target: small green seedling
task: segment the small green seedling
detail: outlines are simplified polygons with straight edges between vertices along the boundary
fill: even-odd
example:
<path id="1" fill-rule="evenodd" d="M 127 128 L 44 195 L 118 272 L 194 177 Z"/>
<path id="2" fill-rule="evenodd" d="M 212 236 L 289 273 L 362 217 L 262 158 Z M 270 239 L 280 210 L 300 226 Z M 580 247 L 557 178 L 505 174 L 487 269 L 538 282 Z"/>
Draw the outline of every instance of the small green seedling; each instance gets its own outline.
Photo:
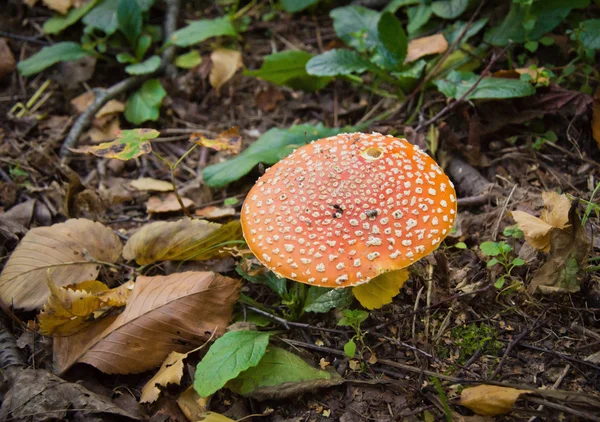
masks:
<path id="1" fill-rule="evenodd" d="M 338 322 L 337 326 L 349 326 L 355 330 L 355 334 L 344 346 L 344 351 L 349 358 L 353 358 L 355 356 L 357 347 L 355 340 L 362 345 L 361 350 L 365 348 L 365 345 L 363 340 L 366 333 L 362 331 L 360 327 L 362 322 L 364 322 L 369 316 L 368 312 L 361 310 L 353 310 L 345 309 L 343 312 L 343 316 Z"/>
<path id="2" fill-rule="evenodd" d="M 512 258 L 513 247 L 505 242 L 504 241 L 496 242 L 489 241 L 487 242 L 483 242 L 480 246 L 482 253 L 487 256 L 492 258 L 487 264 L 488 268 L 498 264 L 504 267 L 505 271 L 505 274 L 501 276 L 495 281 L 494 286 L 499 289 L 502 289 L 505 283 L 507 278 L 511 278 L 511 271 L 516 267 L 524 265 L 525 261 L 517 257 Z"/>

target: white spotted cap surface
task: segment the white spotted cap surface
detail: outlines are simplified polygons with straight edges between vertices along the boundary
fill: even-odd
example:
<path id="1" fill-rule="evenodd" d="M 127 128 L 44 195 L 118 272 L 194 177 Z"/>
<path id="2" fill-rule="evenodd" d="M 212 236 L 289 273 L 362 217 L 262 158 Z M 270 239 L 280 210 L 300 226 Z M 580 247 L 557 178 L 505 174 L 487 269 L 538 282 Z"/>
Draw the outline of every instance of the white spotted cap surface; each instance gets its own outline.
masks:
<path id="1" fill-rule="evenodd" d="M 406 267 L 433 251 L 450 232 L 456 216 L 456 194 L 452 183 L 435 161 L 425 153 L 405 140 L 379 134 L 348 133 L 318 140 L 300 148 L 267 170 L 250 191 L 242 207 L 241 219 L 244 236 L 251 250 L 264 265 L 280 276 L 324 287 L 348 287 L 368 282 L 381 273 Z"/>

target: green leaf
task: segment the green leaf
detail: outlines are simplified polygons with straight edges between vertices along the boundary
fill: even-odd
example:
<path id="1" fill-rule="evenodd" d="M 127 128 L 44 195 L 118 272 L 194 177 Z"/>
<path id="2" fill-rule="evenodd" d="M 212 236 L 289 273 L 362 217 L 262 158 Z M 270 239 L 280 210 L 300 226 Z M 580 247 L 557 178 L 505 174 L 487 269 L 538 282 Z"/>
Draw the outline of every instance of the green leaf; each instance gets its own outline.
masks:
<path id="1" fill-rule="evenodd" d="M 229 18 L 227 17 L 220 17 L 222 18 L 210 19 L 205 19 L 191 22 L 186 26 L 173 33 L 169 42 L 177 46 L 184 47 L 199 43 L 209 38 L 219 36 L 236 36 L 237 34 Z"/>
<path id="2" fill-rule="evenodd" d="M 482 79 L 474 90 L 466 98 L 467 100 L 482 99 L 503 99 L 529 96 L 535 94 L 535 89 L 530 83 L 516 79 L 512 79 L 489 77 Z M 478 81 L 478 76 L 471 72 L 464 72 L 452 71 L 445 77 L 434 82 L 440 92 L 449 98 L 460 98 Z"/>
<path id="3" fill-rule="evenodd" d="M 129 53 L 118 53 L 116 57 L 118 62 L 121 63 L 136 63 L 136 58 L 134 57 Z"/>
<path id="4" fill-rule="evenodd" d="M 240 373 L 258 364 L 265 354 L 272 332 L 244 331 L 231 331 L 216 340 L 202 360 L 197 366 L 195 375 L 194 388 L 201 397 L 208 397 L 220 389 L 229 381 L 236 378 Z"/>
<path id="5" fill-rule="evenodd" d="M 463 250 L 467 249 L 467 247 L 466 243 L 462 242 L 457 242 L 454 246 L 455 248 Z"/>
<path id="6" fill-rule="evenodd" d="M 294 126 L 287 129 L 274 128 L 267 131 L 256 141 L 236 157 L 227 161 L 206 167 L 202 173 L 205 184 L 210 187 L 221 187 L 239 179 L 251 171 L 257 164 L 262 163 L 272 165 L 292 152 L 294 148 L 304 145 L 310 141 L 334 135 L 349 129 L 341 128 L 327 128 L 320 123 L 315 126 L 307 124 Z"/>
<path id="7" fill-rule="evenodd" d="M 344 351 L 347 357 L 348 356 L 350 358 L 354 358 L 356 351 L 356 345 L 354 341 L 352 340 L 351 340 L 344 344 Z"/>
<path id="8" fill-rule="evenodd" d="M 480 244 L 480 248 L 483 253 L 487 256 L 494 257 L 500 255 L 502 252 L 501 245 L 497 242 L 489 241 L 487 241 Z"/>
<path id="9" fill-rule="evenodd" d="M 337 35 L 341 39 L 348 45 L 361 52 L 370 50 L 378 44 L 378 32 L 377 28 L 380 17 L 379 13 L 373 10 L 360 6 L 347 6 L 334 9 L 330 12 L 330 16 L 333 20 L 333 25 Z"/>
<path id="10" fill-rule="evenodd" d="M 347 75 L 355 73 L 358 74 L 363 73 L 371 67 L 370 62 L 355 51 L 342 49 L 333 49 L 314 57 L 307 62 L 306 66 L 306 70 L 309 75 L 322 76 L 330 76 Z"/>
<path id="11" fill-rule="evenodd" d="M 443 34 L 449 44 L 453 44 L 462 32 L 467 22 L 457 21 L 444 29 Z M 472 23 L 467 30 L 460 43 L 465 43 L 470 38 L 475 35 L 483 29 L 488 22 L 488 18 L 482 18 Z"/>
<path id="12" fill-rule="evenodd" d="M 223 203 L 225 207 L 226 206 L 232 206 L 237 204 L 241 201 L 239 199 L 234 197 L 229 197 L 231 198 L 226 198 Z"/>
<path id="13" fill-rule="evenodd" d="M 240 265 L 236 265 L 236 272 L 245 279 L 253 283 L 265 285 L 268 287 L 280 297 L 286 296 L 288 292 L 287 287 L 287 278 L 281 278 L 276 275 L 271 271 L 268 271 L 262 274 L 254 276 L 247 274 Z"/>
<path id="14" fill-rule="evenodd" d="M 135 55 L 138 60 L 142 60 L 151 45 L 152 41 L 152 37 L 150 35 L 146 34 L 142 34 L 139 38 L 135 49 Z"/>
<path id="15" fill-rule="evenodd" d="M 139 75 L 151 73 L 160 68 L 161 60 L 159 56 L 153 55 L 144 61 L 140 63 L 132 64 L 126 67 L 125 70 L 128 74 L 133 75 Z"/>
<path id="16" fill-rule="evenodd" d="M 291 396 L 297 397 L 304 392 L 314 391 L 316 387 L 329 387 L 340 383 L 344 380 L 333 372 L 322 371 L 312 367 L 299 357 L 283 349 L 271 345 L 261 361 L 255 366 L 243 372 L 235 379 L 227 383 L 226 387 L 241 395 L 255 397 L 259 399 L 269 398 L 269 399 L 290 397 Z"/>
<path id="17" fill-rule="evenodd" d="M 75 148 L 70 149 L 74 152 L 83 153 L 89 153 L 104 158 L 111 158 L 126 161 L 151 152 L 152 147 L 149 141 L 159 136 L 159 132 L 153 129 L 149 129 L 139 128 L 140 129 L 124 130 L 120 131 L 119 136 L 114 141 L 102 143 L 98 145 L 86 146 L 75 149 Z"/>
<path id="18" fill-rule="evenodd" d="M 596 50 L 600 49 L 600 19 L 591 19 L 580 23 L 580 30 L 577 36 L 577 38 L 581 43 L 585 49 L 589 49 Z"/>
<path id="19" fill-rule="evenodd" d="M 527 41 L 524 45 L 525 49 L 533 53 L 534 52 L 538 49 L 539 43 L 536 41 Z"/>
<path id="20" fill-rule="evenodd" d="M 369 317 L 369 313 L 365 311 L 357 309 L 358 310 L 343 309 L 343 317 L 338 321 L 337 326 L 344 326 L 357 327 Z"/>
<path id="21" fill-rule="evenodd" d="M 136 0 L 141 10 L 145 12 L 149 10 L 154 4 L 155 0 Z"/>
<path id="22" fill-rule="evenodd" d="M 505 282 L 505 276 L 501 276 L 495 281 L 494 285 L 497 289 L 501 289 L 504 286 Z"/>
<path id="23" fill-rule="evenodd" d="M 137 39 L 141 33 L 143 22 L 142 15 L 142 11 L 137 1 L 127 0 L 119 0 L 117 7 L 117 20 L 119 29 L 126 37 L 132 46 L 136 45 Z"/>
<path id="24" fill-rule="evenodd" d="M 111 35 L 118 29 L 117 12 L 118 0 L 104 0 L 83 18 L 83 22 L 87 27 L 101 30 L 107 35 Z"/>
<path id="25" fill-rule="evenodd" d="M 284 10 L 289 13 L 295 13 L 303 10 L 317 3 L 319 0 L 281 0 L 281 5 Z"/>
<path id="26" fill-rule="evenodd" d="M 58 34 L 68 27 L 76 23 L 83 17 L 97 4 L 99 0 L 91 0 L 74 9 L 73 7 L 66 15 L 57 15 L 52 17 L 45 22 L 43 26 L 43 29 L 46 34 Z"/>
<path id="27" fill-rule="evenodd" d="M 305 312 L 324 313 L 336 308 L 340 309 L 348 306 L 352 303 L 353 297 L 351 289 L 329 289 L 315 286 L 311 286 L 308 291 L 307 297 L 303 309 Z"/>
<path id="28" fill-rule="evenodd" d="M 374 60 L 378 64 L 384 68 L 390 70 L 398 70 L 402 69 L 404 61 L 406 57 L 408 44 L 408 39 L 400 21 L 391 13 L 386 12 L 382 15 L 378 25 L 378 36 L 379 42 L 376 48 L 377 55 Z"/>
<path id="29" fill-rule="evenodd" d="M 511 264 L 515 266 L 521 266 L 525 264 L 525 261 L 523 259 L 519 258 L 514 258 Z"/>
<path id="30" fill-rule="evenodd" d="M 290 50 L 269 55 L 264 57 L 264 62 L 261 68 L 257 70 L 251 71 L 246 70 L 244 74 L 250 76 L 257 77 L 276 84 L 281 85 L 288 86 L 294 89 L 300 89 L 308 91 L 315 91 L 320 89 L 327 85 L 331 80 L 331 78 L 325 77 L 318 77 L 308 74 L 306 70 L 306 64 L 314 55 L 303 51 Z"/>
<path id="31" fill-rule="evenodd" d="M 146 121 L 150 120 L 154 121 L 158 119 L 160 106 L 164 97 L 166 96 L 166 92 L 158 79 L 150 79 L 143 84 L 140 88 L 130 96 L 127 102 L 124 114 L 125 118 L 130 122 L 134 124 L 140 124 Z"/>
<path id="32" fill-rule="evenodd" d="M 430 17 L 431 19 L 432 11 L 431 6 L 424 4 L 418 4 L 420 5 L 408 8 L 407 12 L 409 21 L 407 28 L 408 33 L 412 34 L 429 22 Z"/>
<path id="33" fill-rule="evenodd" d="M 400 8 L 405 6 L 418 4 L 423 0 L 393 0 L 388 3 L 388 4 L 384 9 L 383 11 L 386 12 L 394 13 Z"/>
<path id="34" fill-rule="evenodd" d="M 185 69 L 190 69 L 195 67 L 202 63 L 202 58 L 200 54 L 197 50 L 192 50 L 184 54 L 177 57 L 174 62 L 176 66 Z"/>
<path id="35" fill-rule="evenodd" d="M 61 42 L 53 45 L 45 47 L 35 54 L 27 59 L 18 63 L 18 69 L 20 74 L 24 76 L 29 76 L 38 73 L 47 68 L 59 62 L 66 61 L 77 60 L 89 55 L 79 44 L 72 42 Z"/>
<path id="36" fill-rule="evenodd" d="M 433 1 L 431 5 L 432 12 L 439 17 L 443 19 L 454 19 L 460 16 L 467 8 L 469 4 L 469 0 L 439 0 L 437 1 Z"/>
<path id="37" fill-rule="evenodd" d="M 497 260 L 499 259 L 493 258 L 491 260 L 487 262 L 486 267 L 489 268 L 499 263 L 501 261 Z"/>

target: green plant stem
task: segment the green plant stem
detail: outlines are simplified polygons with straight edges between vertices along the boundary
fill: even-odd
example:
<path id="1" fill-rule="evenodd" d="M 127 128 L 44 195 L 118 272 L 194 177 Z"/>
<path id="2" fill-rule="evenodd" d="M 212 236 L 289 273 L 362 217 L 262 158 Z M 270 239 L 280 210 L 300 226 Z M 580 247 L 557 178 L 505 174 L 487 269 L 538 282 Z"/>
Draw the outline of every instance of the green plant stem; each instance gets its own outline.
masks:
<path id="1" fill-rule="evenodd" d="M 593 191 L 589 200 L 583 217 L 581 223 L 582 226 L 584 226 L 589 218 L 589 216 L 591 212 L 595 205 L 593 202 L 594 197 L 600 188 L 600 181 L 595 187 L 594 191 Z"/>

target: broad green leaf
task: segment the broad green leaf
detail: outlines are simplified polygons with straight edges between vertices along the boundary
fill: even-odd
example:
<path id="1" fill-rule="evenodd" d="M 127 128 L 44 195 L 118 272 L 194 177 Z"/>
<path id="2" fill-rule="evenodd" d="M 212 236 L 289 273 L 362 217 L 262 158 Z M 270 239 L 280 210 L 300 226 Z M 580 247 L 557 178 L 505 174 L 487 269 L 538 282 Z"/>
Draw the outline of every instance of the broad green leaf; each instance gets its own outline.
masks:
<path id="1" fill-rule="evenodd" d="M 292 152 L 296 148 L 314 140 L 334 135 L 349 130 L 345 128 L 327 128 L 320 123 L 315 126 L 307 124 L 299 125 L 286 129 L 273 128 L 265 132 L 262 136 L 236 157 L 227 161 L 206 167 L 202 173 L 205 184 L 210 187 L 221 187 L 239 179 L 244 176 L 260 163 L 270 165 L 274 164 Z"/>
<path id="2" fill-rule="evenodd" d="M 158 119 L 160 106 L 164 97 L 166 96 L 166 92 L 158 79 L 150 79 L 143 84 L 140 88 L 130 96 L 127 102 L 124 114 L 125 118 L 130 122 L 134 124 L 140 124 L 146 121 L 150 120 L 154 121 Z"/>
<path id="3" fill-rule="evenodd" d="M 466 98 L 467 100 L 482 99 L 503 99 L 529 96 L 535 94 L 535 89 L 529 82 L 514 79 L 487 77 L 481 80 L 474 90 Z M 452 71 L 445 77 L 434 82 L 440 92 L 449 98 L 460 98 L 478 81 L 478 76 L 471 72 L 462 72 Z"/>
<path id="4" fill-rule="evenodd" d="M 353 287 L 352 292 L 359 302 L 366 308 L 370 310 L 374 309 L 378 309 L 387 304 L 391 303 L 393 299 L 399 292 L 406 280 L 408 279 L 409 273 L 405 268 L 400 270 L 392 271 L 381 274 L 370 281 L 370 282 Z"/>
<path id="5" fill-rule="evenodd" d="M 127 160 L 132 159 L 144 154 L 150 153 L 152 149 L 149 140 L 159 136 L 159 132 L 153 129 L 141 129 L 124 130 L 120 131 L 119 137 L 113 141 L 91 146 L 86 146 L 75 149 L 70 149 L 74 152 L 83 153 L 89 153 L 104 158 L 112 158 L 122 160 Z"/>
<path id="6" fill-rule="evenodd" d="M 462 32 L 467 22 L 457 21 L 444 29 L 443 34 L 449 44 L 453 44 Z M 470 38 L 475 35 L 484 28 L 488 21 L 488 18 L 482 18 L 472 23 L 467 30 L 460 43 L 465 43 Z"/>
<path id="7" fill-rule="evenodd" d="M 494 286 L 498 289 L 504 288 L 503 287 L 506 281 L 505 276 L 501 276 L 495 281 Z"/>
<path id="8" fill-rule="evenodd" d="M 368 318 L 369 314 L 368 312 L 358 309 L 352 310 L 348 309 L 344 309 L 342 313 L 343 313 L 343 317 L 338 321 L 337 325 L 339 326 L 358 327 Z"/>
<path id="9" fill-rule="evenodd" d="M 140 63 L 132 64 L 126 67 L 125 70 L 128 74 L 133 75 L 139 75 L 151 73 L 158 69 L 161 63 L 161 58 L 155 55 L 150 57 L 144 61 Z"/>
<path id="10" fill-rule="evenodd" d="M 317 3 L 320 0 L 281 0 L 281 5 L 284 10 L 289 13 L 295 13 L 303 10 Z"/>
<path id="11" fill-rule="evenodd" d="M 585 49 L 600 50 L 600 19 L 591 19 L 580 23 L 580 29 L 577 35 L 577 38 L 581 43 Z"/>
<path id="12" fill-rule="evenodd" d="M 356 343 L 352 340 L 350 340 L 344 344 L 344 351 L 346 355 L 350 358 L 354 358 L 356 353 Z"/>
<path id="13" fill-rule="evenodd" d="M 44 47 L 37 53 L 25 60 L 18 63 L 18 69 L 20 74 L 24 76 L 29 76 L 38 73 L 47 68 L 59 62 L 66 61 L 77 60 L 89 55 L 79 44 L 72 42 L 61 42 L 50 46 Z"/>
<path id="14" fill-rule="evenodd" d="M 189 69 L 193 68 L 197 66 L 202 63 L 202 58 L 200 54 L 197 50 L 193 50 L 177 57 L 174 62 L 176 66 L 185 69 Z"/>
<path id="15" fill-rule="evenodd" d="M 569 14 L 571 9 L 587 7 L 589 0 L 544 0 L 534 2 L 528 14 L 526 8 L 528 6 L 512 2 L 508 13 L 499 25 L 487 31 L 483 40 L 495 46 L 506 46 L 510 40 L 517 43 L 523 43 L 528 40 L 537 40 L 558 26 Z M 527 30 L 523 25 L 527 26 L 526 17 L 531 16 L 536 18 L 531 29 Z"/>
<path id="16" fill-rule="evenodd" d="M 384 9 L 383 11 L 386 12 L 395 13 L 399 8 L 412 5 L 418 4 L 423 0 L 393 0 L 388 3 L 388 4 Z"/>
<path id="17" fill-rule="evenodd" d="M 117 20 L 119 29 L 126 37 L 133 47 L 136 43 L 138 38 L 141 33 L 143 22 L 142 15 L 142 11 L 137 1 L 129 0 L 119 0 L 117 7 Z"/>
<path id="18" fill-rule="evenodd" d="M 312 367 L 299 357 L 283 349 L 269 345 L 269 349 L 257 365 L 239 374 L 237 378 L 227 383 L 226 387 L 239 394 L 259 398 L 274 398 L 297 397 L 304 392 L 313 391 L 319 387 L 329 387 L 340 383 L 344 380 L 333 372 L 322 371 Z"/>
<path id="19" fill-rule="evenodd" d="M 355 51 L 343 49 L 333 49 L 310 59 L 306 65 L 306 70 L 308 74 L 318 76 L 334 76 L 356 74 L 360 74 L 368 70 L 371 66 L 370 62 Z"/>
<path id="20" fill-rule="evenodd" d="M 380 18 L 380 14 L 373 10 L 360 6 L 347 6 L 334 9 L 330 12 L 330 16 L 333 20 L 334 28 L 339 38 L 343 40 L 348 45 L 361 52 L 370 50 L 376 46 L 378 42 L 378 35 L 377 26 Z"/>
<path id="21" fill-rule="evenodd" d="M 311 286 L 308 291 L 307 297 L 303 309 L 305 312 L 324 313 L 329 311 L 332 309 L 341 309 L 347 307 L 352 303 L 353 297 L 351 289 L 329 289 L 315 286 Z"/>
<path id="22" fill-rule="evenodd" d="M 117 12 L 118 0 L 104 0 L 83 18 L 83 22 L 87 27 L 102 30 L 106 35 L 111 35 L 118 29 Z"/>
<path id="23" fill-rule="evenodd" d="M 514 258 L 511 263 L 512 265 L 517 266 L 521 266 L 525 264 L 525 261 L 523 259 L 519 258 Z"/>
<path id="24" fill-rule="evenodd" d="M 44 23 L 43 29 L 46 34 L 58 34 L 68 27 L 76 23 L 83 17 L 97 4 L 99 0 L 90 0 L 79 7 L 73 8 L 64 16 L 60 15 L 53 16 Z"/>
<path id="25" fill-rule="evenodd" d="M 391 13 L 386 12 L 382 15 L 378 25 L 378 36 L 379 42 L 376 47 L 376 54 L 374 61 L 379 65 L 388 70 L 400 70 L 402 67 L 407 54 L 408 40 L 405 32 L 400 21 Z"/>
<path id="26" fill-rule="evenodd" d="M 231 331 L 216 340 L 202 360 L 197 366 L 195 375 L 194 388 L 201 397 L 207 397 L 219 390 L 229 381 L 236 378 L 240 373 L 258 364 L 265 354 L 272 332 L 244 331 Z"/>
<path id="27" fill-rule="evenodd" d="M 262 284 L 267 286 L 274 292 L 279 296 L 282 297 L 288 293 L 287 286 L 287 279 L 278 277 L 272 271 L 268 271 L 262 274 L 254 276 L 248 274 L 244 271 L 240 265 L 236 265 L 236 272 L 245 279 L 253 283 Z"/>
<path id="28" fill-rule="evenodd" d="M 127 260 L 135 260 L 138 265 L 146 265 L 161 261 L 186 261 L 191 260 L 198 261 L 218 258 L 228 255 L 223 250 L 223 246 L 231 246 L 240 242 L 243 237 L 239 220 L 234 220 L 224 225 L 196 219 L 184 218 L 170 223 L 162 221 L 147 224 L 131 236 L 123 249 L 123 257 Z"/>
<path id="29" fill-rule="evenodd" d="M 428 23 L 430 18 L 431 18 L 432 12 L 431 6 L 424 4 L 419 4 L 418 6 L 414 6 L 407 9 L 408 19 L 409 17 L 409 23 L 407 27 L 408 34 L 413 34 L 419 29 Z"/>
<path id="30" fill-rule="evenodd" d="M 480 244 L 480 248 L 483 253 L 487 256 L 494 257 L 499 255 L 503 252 L 502 251 L 501 245 L 497 242 L 489 241 L 487 241 Z"/>
<path id="31" fill-rule="evenodd" d="M 136 58 L 134 57 L 129 53 L 118 53 L 116 56 L 118 62 L 121 63 L 136 63 Z"/>
<path id="32" fill-rule="evenodd" d="M 433 1 L 431 5 L 432 12 L 439 17 L 445 19 L 454 19 L 458 17 L 465 11 L 469 4 L 469 0 L 439 0 L 437 1 Z"/>
<path id="33" fill-rule="evenodd" d="M 146 34 L 142 34 L 139 38 L 136 45 L 135 51 L 135 55 L 138 60 L 141 60 L 146 54 L 146 53 L 151 45 L 152 41 L 152 37 L 150 35 Z"/>
<path id="34" fill-rule="evenodd" d="M 145 12 L 146 11 L 147 11 L 154 5 L 155 1 L 156 0 L 136 0 L 141 10 Z"/>
<path id="35" fill-rule="evenodd" d="M 497 260 L 499 259 L 493 258 L 491 260 L 487 262 L 486 267 L 489 268 L 493 266 L 498 264 L 501 261 Z"/>
<path id="36" fill-rule="evenodd" d="M 327 85 L 332 78 L 309 75 L 306 70 L 306 63 L 314 56 L 304 51 L 290 50 L 272 54 L 264 57 L 264 63 L 260 69 L 252 71 L 246 70 L 244 74 L 250 76 L 257 77 L 276 84 L 288 86 L 294 89 L 300 89 L 308 91 L 315 91 L 320 89 Z"/>
<path id="37" fill-rule="evenodd" d="M 191 22 L 186 26 L 173 33 L 169 42 L 177 46 L 184 47 L 199 43 L 209 38 L 219 36 L 236 36 L 236 31 L 228 17 L 220 17 L 222 18 L 210 19 L 205 19 Z"/>

